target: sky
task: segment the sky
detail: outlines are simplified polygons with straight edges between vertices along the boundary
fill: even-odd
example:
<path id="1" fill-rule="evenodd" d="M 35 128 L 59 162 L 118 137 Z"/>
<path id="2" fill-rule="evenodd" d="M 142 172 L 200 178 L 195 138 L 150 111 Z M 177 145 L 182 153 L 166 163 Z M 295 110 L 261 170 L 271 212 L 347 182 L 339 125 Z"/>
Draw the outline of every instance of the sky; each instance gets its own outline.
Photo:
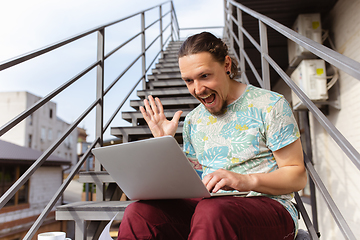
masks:
<path id="1" fill-rule="evenodd" d="M 70 0 L 0 0 L 0 63 L 7 60 L 54 43 L 93 28 L 125 17 L 164 2 L 164 0 Z M 0 71 L 0 92 L 11 91 L 27 91 L 35 95 L 43 97 L 96 61 L 96 33 L 82 39 L 36 58 L 28 62 Z M 173 0 L 180 28 L 215 26 L 223 26 L 224 22 L 223 7 L 223 0 Z M 72 123 L 95 99 L 96 72 L 92 70 L 69 88 L 53 99 L 57 106 L 57 116 L 68 123 Z M 141 52 L 133 49 L 139 49 L 141 40 L 137 39 L 106 60 L 105 65 L 105 86 L 112 82 Z M 136 81 L 140 78 L 140 60 L 134 66 L 110 92 L 105 98 L 105 110 L 104 121 L 105 123 Z M 105 32 L 105 54 L 132 36 L 140 31 L 140 18 L 136 17 L 109 28 Z M 89 142 L 94 139 L 95 112 L 93 111 L 79 126 L 87 130 Z M 146 32 L 146 45 L 150 44 L 159 31 L 158 25 L 154 25 Z M 150 49 L 146 60 L 148 66 L 158 50 L 160 43 L 156 42 Z M 146 13 L 146 25 L 152 23 L 158 16 L 158 8 Z M 118 115 L 110 126 L 126 126 L 131 125 L 120 118 L 122 114 Z M 194 31 L 182 31 L 179 35 L 183 38 L 194 33 Z M 127 111 L 134 111 L 126 102 L 122 110 Z M 110 128 L 105 132 L 105 139 L 111 139 Z M 216 30 L 208 29 L 221 37 L 222 30 Z M 129 99 L 138 99 L 134 92 Z M 163 14 L 169 7 L 168 3 L 164 7 Z M 141 90 L 141 84 L 136 88 Z"/>

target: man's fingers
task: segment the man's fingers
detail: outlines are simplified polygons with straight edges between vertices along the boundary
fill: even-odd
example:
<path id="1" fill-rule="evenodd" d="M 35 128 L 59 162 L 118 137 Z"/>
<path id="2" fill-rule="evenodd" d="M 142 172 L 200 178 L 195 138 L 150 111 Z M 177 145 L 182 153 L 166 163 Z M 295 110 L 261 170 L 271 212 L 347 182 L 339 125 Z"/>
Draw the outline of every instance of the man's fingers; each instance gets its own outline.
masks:
<path id="1" fill-rule="evenodd" d="M 212 192 L 215 186 L 218 182 L 219 181 L 221 181 L 219 180 L 221 179 L 216 176 L 211 175 L 213 174 L 209 174 L 204 177 L 203 182 L 209 192 Z"/>
<path id="2" fill-rule="evenodd" d="M 172 119 L 173 122 L 178 123 L 180 118 L 183 111 L 177 111 L 174 115 Z"/>
<path id="3" fill-rule="evenodd" d="M 217 192 L 221 189 L 226 190 L 228 189 L 225 189 L 227 184 L 227 182 L 224 178 L 222 179 L 216 183 L 212 191 L 212 192 L 216 193 Z"/>
<path id="4" fill-rule="evenodd" d="M 155 102 L 153 97 L 150 95 L 148 96 L 150 103 L 151 107 L 154 114 L 158 114 L 159 112 L 158 108 Z"/>
<path id="5" fill-rule="evenodd" d="M 149 103 L 150 102 L 146 99 L 145 98 L 144 103 L 147 115 L 150 117 L 152 115 L 154 115 L 153 111 L 150 106 Z"/>
<path id="6" fill-rule="evenodd" d="M 144 107 L 142 106 L 140 106 L 140 110 L 144 118 L 147 123 L 151 120 Z"/>
<path id="7" fill-rule="evenodd" d="M 157 104 L 158 110 L 159 112 L 157 113 L 162 114 L 164 113 L 163 106 L 159 98 L 157 96 L 155 99 L 156 106 Z"/>

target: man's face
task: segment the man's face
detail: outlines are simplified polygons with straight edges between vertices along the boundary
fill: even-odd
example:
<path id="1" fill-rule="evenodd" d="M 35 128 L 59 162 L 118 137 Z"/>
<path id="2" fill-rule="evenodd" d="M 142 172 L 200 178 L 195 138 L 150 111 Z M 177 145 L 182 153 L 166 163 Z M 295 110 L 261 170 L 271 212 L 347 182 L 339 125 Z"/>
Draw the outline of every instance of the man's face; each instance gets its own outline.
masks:
<path id="1" fill-rule="evenodd" d="M 210 53 L 205 52 L 188 55 L 179 58 L 179 66 L 182 78 L 186 83 L 189 92 L 201 102 L 212 115 L 223 115 L 227 106 L 231 101 L 229 97 L 230 90 L 230 81 L 231 81 L 226 72 L 230 71 L 231 61 L 228 56 L 223 64 L 222 64 L 214 60 Z"/>

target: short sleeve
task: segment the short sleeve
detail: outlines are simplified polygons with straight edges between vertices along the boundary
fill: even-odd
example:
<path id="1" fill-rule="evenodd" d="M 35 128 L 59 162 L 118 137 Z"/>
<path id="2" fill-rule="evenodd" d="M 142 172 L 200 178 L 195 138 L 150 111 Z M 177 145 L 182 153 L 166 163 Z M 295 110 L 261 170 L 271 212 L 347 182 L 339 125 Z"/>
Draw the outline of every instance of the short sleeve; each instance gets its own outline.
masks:
<path id="1" fill-rule="evenodd" d="M 190 132 L 191 134 L 191 127 L 190 120 L 186 117 L 184 122 L 183 129 L 183 151 L 189 160 L 193 167 L 201 178 L 202 176 L 202 167 L 197 158 L 196 157 L 196 153 L 191 143 Z"/>
<path id="2" fill-rule="evenodd" d="M 290 144 L 296 140 L 300 137 L 298 126 L 293 114 L 292 110 L 289 104 L 282 96 L 273 106 L 268 109 L 268 113 L 265 120 L 266 134 L 266 143 L 267 147 L 273 151 L 278 150 Z"/>
<path id="3" fill-rule="evenodd" d="M 191 127 L 190 121 L 189 121 L 187 117 L 186 117 L 184 122 L 183 129 L 183 151 L 188 158 L 196 158 L 196 154 L 194 149 L 191 143 L 190 137 Z"/>

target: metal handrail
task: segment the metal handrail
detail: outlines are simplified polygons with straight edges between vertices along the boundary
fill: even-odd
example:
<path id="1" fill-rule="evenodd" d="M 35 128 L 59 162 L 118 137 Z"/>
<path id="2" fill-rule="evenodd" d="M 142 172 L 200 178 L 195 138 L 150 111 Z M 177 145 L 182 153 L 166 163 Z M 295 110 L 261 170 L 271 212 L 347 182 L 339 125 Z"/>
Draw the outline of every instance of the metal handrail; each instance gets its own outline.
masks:
<path id="1" fill-rule="evenodd" d="M 31 239 L 44 221 L 46 217 L 50 212 L 65 190 L 84 163 L 91 153 L 91 151 L 99 141 L 101 139 L 97 137 L 89 147 L 87 151 L 84 154 L 79 161 L 71 171 L 68 176 L 59 188 L 47 205 L 31 227 L 25 236 L 24 239 Z"/>
<path id="2" fill-rule="evenodd" d="M 318 188 L 324 199 L 330 211 L 341 231 L 346 238 L 347 239 L 352 240 L 356 240 L 355 236 L 346 222 L 340 211 L 337 207 L 331 196 L 327 190 L 320 177 L 317 173 L 313 165 L 307 155 L 304 152 L 304 156 L 305 164 L 310 176 L 313 180 L 315 184 Z"/>
<path id="3" fill-rule="evenodd" d="M 303 36 L 275 21 L 265 16 L 250 9 L 243 5 L 232 0 L 224 0 L 225 22 L 224 34 L 231 42 L 234 41 L 238 44 L 240 55 L 238 59 L 245 59 L 248 63 L 257 80 L 262 87 L 267 84 L 269 84 L 269 80 L 261 79 L 255 68 L 246 53 L 243 42 L 243 34 L 247 37 L 254 46 L 261 54 L 263 76 L 269 73 L 269 69 L 265 68 L 270 64 L 283 80 L 300 99 L 313 114 L 313 115 L 335 141 L 356 167 L 360 171 L 360 154 L 348 141 L 340 132 L 326 117 L 306 95 L 290 78 L 269 55 L 267 51 L 267 41 L 263 40 L 266 38 L 266 25 L 272 28 L 289 39 L 300 45 L 321 58 L 359 80 L 360 80 L 360 63 L 357 62 L 347 57 Z M 356 239 L 325 187 L 309 160 L 305 157 L 305 163 L 311 178 L 313 180 L 323 196 L 336 222 L 343 234 L 348 239 Z M 242 11 L 259 20 L 260 44 L 242 27 Z M 238 26 L 238 35 L 237 37 L 232 29 L 233 23 Z M 237 20 L 232 14 L 232 5 L 237 11 Z M 243 76 L 247 79 L 244 67 L 246 66 L 242 64 L 242 68 Z M 313 234 L 313 228 L 309 230 Z"/>
<path id="4" fill-rule="evenodd" d="M 349 58 L 313 41 L 278 23 L 273 20 L 242 5 L 232 0 L 228 0 L 232 5 L 239 8 L 263 22 L 272 23 L 268 25 L 287 37 L 291 34 L 297 35 L 296 37 L 292 36 L 291 39 L 320 57 L 327 57 L 329 63 L 335 65 L 341 69 L 359 80 L 360 80 L 360 63 L 357 62 Z M 360 170 L 360 154 L 346 139 L 337 129 L 305 94 L 288 76 L 272 59 L 268 54 L 261 53 L 262 55 L 273 67 L 277 71 L 280 76 L 298 96 L 302 101 L 317 118 L 320 123 L 333 138 L 344 152 L 352 161 L 356 167 Z M 316 47 L 321 46 L 321 50 L 317 49 L 316 51 L 312 50 Z M 339 61 L 332 60 L 335 58 L 343 60 L 345 61 Z M 302 38 L 299 39 L 295 38 L 298 36 Z M 230 37 L 236 37 L 234 34 Z M 243 48 L 241 51 L 246 52 Z"/>
<path id="5" fill-rule="evenodd" d="M 133 17 L 141 14 L 141 13 L 149 11 L 155 8 L 163 5 L 173 1 L 166 1 L 164 2 L 159 4 L 153 7 L 151 7 L 133 14 L 115 21 L 110 22 L 106 24 L 101 25 L 73 36 L 41 48 L 24 54 L 2 62 L 0 64 L 0 71 L 16 65 L 51 51 L 68 44 L 89 35 L 103 29 L 129 19 Z"/>
<path id="6" fill-rule="evenodd" d="M 92 148 L 96 146 L 101 146 L 104 133 L 129 97 L 141 81 L 146 79 L 146 75 L 151 67 L 165 47 L 170 38 L 178 39 L 178 35 L 174 37 L 172 34 L 178 34 L 179 30 L 178 24 L 172 1 L 167 1 L 152 7 L 120 19 L 94 28 L 66 39 L 8 60 L 0 63 L 0 71 L 4 70 L 11 67 L 34 58 L 68 44 L 98 31 L 98 60 L 90 65 L 59 87 L 11 120 L 0 128 L 0 137 L 4 134 L 63 91 L 69 87 L 83 76 L 96 67 L 98 72 L 97 77 L 98 79 L 97 88 L 103 88 L 104 63 L 106 59 L 123 47 L 138 37 L 142 35 L 142 53 L 132 61 L 126 69 L 103 91 L 98 90 L 99 94 L 96 99 L 68 128 L 29 168 L 0 198 L 0 209 L 5 205 L 32 175 L 46 160 L 65 139 L 95 107 L 97 111 L 96 115 L 98 119 L 103 119 L 103 98 L 124 75 L 140 58 L 145 59 L 145 55 L 148 49 L 160 38 L 160 49 L 149 66 L 143 65 L 142 75 L 129 92 L 104 126 L 100 125 L 100 130 L 91 146 L 73 169 L 69 175 L 37 219 L 24 238 L 25 239 L 31 239 L 39 228 L 62 194 L 89 155 Z M 104 52 L 104 30 L 108 27 L 139 15 L 142 15 L 142 31 L 136 34 L 126 41 L 115 48 L 105 55 Z M 158 22 L 160 22 L 160 32 L 148 46 L 145 46 L 145 31 Z M 145 27 L 144 18 L 146 12 L 158 7 L 160 14 L 159 19 Z M 171 12 L 170 23 L 163 29 L 163 18 Z M 164 43 L 163 41 L 163 35 L 170 26 L 176 31 L 168 35 Z M 162 6 L 169 3 L 171 4 L 170 9 L 167 13 L 163 14 L 161 10 Z"/>

